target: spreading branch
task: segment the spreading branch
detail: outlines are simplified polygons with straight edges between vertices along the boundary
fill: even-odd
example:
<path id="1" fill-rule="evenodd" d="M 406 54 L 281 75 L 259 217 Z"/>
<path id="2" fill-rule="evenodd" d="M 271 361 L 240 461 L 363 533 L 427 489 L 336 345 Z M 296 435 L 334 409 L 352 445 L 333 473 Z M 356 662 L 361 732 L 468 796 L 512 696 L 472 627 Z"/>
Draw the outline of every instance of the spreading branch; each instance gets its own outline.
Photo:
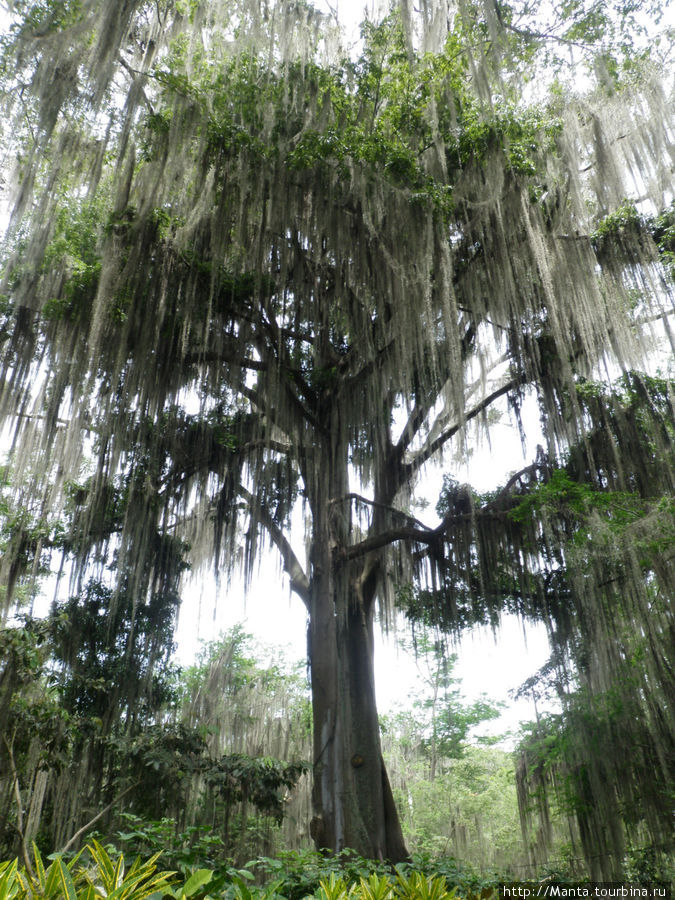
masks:
<path id="1" fill-rule="evenodd" d="M 279 526 L 264 508 L 257 506 L 255 512 L 255 516 L 258 521 L 265 529 L 281 555 L 284 569 L 289 577 L 292 590 L 297 594 L 308 609 L 310 600 L 310 585 L 309 580 L 303 568 L 286 537 Z M 240 485 L 237 490 L 238 494 L 244 499 L 252 510 L 255 503 L 254 497 L 247 489 Z"/>
<path id="2" fill-rule="evenodd" d="M 397 443 L 393 449 L 395 457 L 400 460 L 410 445 L 432 409 L 438 398 L 438 392 L 434 392 L 431 396 L 424 401 L 417 400 L 411 412 Z M 461 359 L 467 360 L 476 331 L 474 324 L 469 324 L 461 340 L 460 345 Z"/>
<path id="3" fill-rule="evenodd" d="M 584 50 L 589 50 L 590 44 L 561 36 L 554 33 L 552 29 L 542 32 L 529 28 L 524 28 L 505 21 L 498 3 L 494 3 L 494 8 L 497 18 L 502 28 L 524 38 L 539 40 L 556 42 L 568 46 L 577 47 Z"/>
<path id="4" fill-rule="evenodd" d="M 526 375 L 522 374 L 513 378 L 489 394 L 475 406 L 466 413 L 462 422 L 454 424 L 425 446 L 410 463 L 402 466 L 402 475 L 400 485 L 412 478 L 432 456 L 439 452 L 446 443 L 459 432 L 465 423 L 477 417 L 487 409 L 499 398 L 506 395 L 527 382 Z"/>
<path id="5" fill-rule="evenodd" d="M 387 504 L 368 499 L 357 493 L 352 492 L 341 497 L 331 501 L 333 504 L 352 501 L 368 505 L 374 508 L 389 512 L 393 515 L 397 516 L 424 530 L 432 530 L 418 519 L 403 511 Z"/>
<path id="6" fill-rule="evenodd" d="M 196 365 L 205 365 L 209 363 L 214 363 L 221 366 L 224 363 L 244 369 L 252 371 L 268 371 L 269 367 L 267 363 L 248 357 L 239 355 L 235 353 L 229 354 L 220 350 L 215 351 L 191 353 L 185 356 L 181 362 L 187 366 Z"/>
<path id="7" fill-rule="evenodd" d="M 457 514 L 451 513 L 445 517 L 438 527 L 432 529 L 420 522 L 421 528 L 408 525 L 392 528 L 369 537 L 340 551 L 340 558 L 347 561 L 356 559 L 400 541 L 417 544 L 422 544 L 428 547 L 436 546 L 455 527 L 473 522 L 492 520 L 503 521 L 508 513 L 508 501 L 513 495 L 514 488 L 521 485 L 524 477 L 533 478 L 536 474 L 548 470 L 545 463 L 538 461 L 525 467 L 513 475 L 506 484 L 491 501 L 481 508 L 474 509 L 469 512 Z"/>

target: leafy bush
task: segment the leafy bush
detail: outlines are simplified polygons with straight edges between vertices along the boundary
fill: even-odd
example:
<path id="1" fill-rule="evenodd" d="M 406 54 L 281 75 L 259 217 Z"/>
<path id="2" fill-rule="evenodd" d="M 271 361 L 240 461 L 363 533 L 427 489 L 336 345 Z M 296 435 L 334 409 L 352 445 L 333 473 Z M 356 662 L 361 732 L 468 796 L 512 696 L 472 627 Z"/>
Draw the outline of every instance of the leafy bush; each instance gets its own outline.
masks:
<path id="1" fill-rule="evenodd" d="M 219 871 L 202 868 L 185 871 L 181 876 L 169 871 L 156 871 L 160 853 L 155 853 L 142 863 L 140 856 L 127 868 L 124 855 L 93 840 L 85 849 L 67 861 L 60 855 L 55 856 L 47 869 L 38 850 L 34 845 L 33 860 L 20 869 L 17 860 L 0 864 L 0 899 L 5 900 L 151 900 L 291 900 L 446 900 L 464 898 L 487 900 L 493 896 L 494 887 L 472 885 L 460 887 L 457 880 L 460 873 L 453 861 L 437 861 L 437 868 L 445 868 L 450 875 L 451 889 L 445 872 L 418 871 L 412 864 L 404 864 L 391 868 L 381 861 L 367 860 L 348 850 L 332 857 L 312 851 L 287 853 L 282 859 L 261 858 L 250 863 L 243 869 L 223 868 Z M 256 878 L 266 881 L 263 887 L 255 884 Z M 430 859 L 419 859 L 425 866 L 432 863 Z"/>
<path id="2" fill-rule="evenodd" d="M 113 839 L 127 855 L 136 855 L 145 856 L 158 853 L 162 865 L 181 872 L 189 871 L 196 866 L 218 869 L 226 855 L 225 844 L 221 836 L 206 826 L 191 826 L 182 831 L 177 830 L 175 819 L 163 818 L 159 820 L 149 820 L 125 811 L 120 816 L 124 829 L 117 832 Z"/>
<path id="3" fill-rule="evenodd" d="M 123 854 L 113 859 L 105 848 L 93 840 L 84 850 L 67 862 L 58 854 L 47 869 L 35 844 L 32 863 L 27 859 L 25 868 L 19 869 L 17 860 L 0 864 L 0 896 L 5 900 L 30 900 L 37 897 L 47 900 L 98 900 L 103 897 L 109 900 L 145 900 L 150 897 L 162 897 L 166 893 L 171 893 L 171 878 L 174 873 L 156 871 L 157 856 L 150 857 L 144 864 L 139 858 L 126 870 Z M 82 863 L 88 859 L 88 864 Z"/>
<path id="4" fill-rule="evenodd" d="M 278 858 L 262 857 L 248 864 L 248 868 L 255 872 L 257 880 L 267 881 L 273 878 L 279 886 L 278 891 L 289 900 L 299 900 L 317 892 L 322 882 L 328 883 L 332 877 L 340 878 L 348 885 L 357 884 L 361 878 L 367 878 L 374 874 L 379 875 L 387 874 L 392 870 L 385 863 L 362 858 L 352 850 L 345 850 L 338 854 L 331 856 L 312 850 L 282 852 Z"/>
<path id="5" fill-rule="evenodd" d="M 329 898 L 353 897 L 380 900 L 385 898 L 458 896 L 465 898 L 490 895 L 500 880 L 496 877 L 488 879 L 481 878 L 451 857 L 435 858 L 428 854 L 415 854 L 410 862 L 392 867 L 384 861 L 365 859 L 349 849 L 333 856 L 311 850 L 286 852 L 274 859 L 263 857 L 248 864 L 247 868 L 255 872 L 257 880 L 274 884 L 279 895 L 290 900 L 304 900 L 308 897 Z"/>

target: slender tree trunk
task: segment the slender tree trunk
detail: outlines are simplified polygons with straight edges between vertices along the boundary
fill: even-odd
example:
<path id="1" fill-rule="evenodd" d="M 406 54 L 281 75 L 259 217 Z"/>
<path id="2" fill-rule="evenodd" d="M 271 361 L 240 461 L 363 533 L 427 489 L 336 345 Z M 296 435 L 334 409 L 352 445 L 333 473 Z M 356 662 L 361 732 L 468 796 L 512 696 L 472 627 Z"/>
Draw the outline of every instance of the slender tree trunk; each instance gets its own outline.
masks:
<path id="1" fill-rule="evenodd" d="M 408 856 L 382 755 L 375 695 L 372 603 L 364 603 L 353 581 L 330 556 L 330 546 L 326 553 L 316 552 L 310 611 L 310 656 L 314 729 L 314 770 L 312 835 L 317 847 L 338 851 L 348 846 L 366 857 L 401 861 Z"/>
<path id="2" fill-rule="evenodd" d="M 434 782 L 436 773 L 438 755 L 437 746 L 437 706 L 439 687 L 439 681 L 440 673 L 437 666 L 434 678 L 433 695 L 431 713 L 431 724 L 432 728 L 431 743 L 430 767 L 429 778 L 430 782 Z"/>

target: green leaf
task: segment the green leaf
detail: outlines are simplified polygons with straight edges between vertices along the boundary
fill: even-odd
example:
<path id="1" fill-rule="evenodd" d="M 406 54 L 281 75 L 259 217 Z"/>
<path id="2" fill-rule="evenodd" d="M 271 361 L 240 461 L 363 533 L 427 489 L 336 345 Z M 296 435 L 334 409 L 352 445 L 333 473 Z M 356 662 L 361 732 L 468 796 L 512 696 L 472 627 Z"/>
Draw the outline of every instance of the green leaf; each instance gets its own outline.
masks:
<path id="1" fill-rule="evenodd" d="M 193 873 L 182 887 L 176 896 L 186 897 L 190 897 L 194 894 L 204 885 L 211 881 L 213 877 L 213 871 L 206 869 L 199 869 Z"/>
<path id="2" fill-rule="evenodd" d="M 69 871 L 61 859 L 56 859 L 52 866 L 56 868 L 58 878 L 58 882 L 63 893 L 65 900 L 78 900 L 78 895 L 73 880 Z"/>
<path id="3" fill-rule="evenodd" d="M 5 863 L 0 866 L 0 900 L 11 900 L 19 894 L 19 890 L 22 886 L 18 876 L 18 864 L 15 858 L 12 862 Z"/>
<path id="4" fill-rule="evenodd" d="M 93 885 L 88 884 L 78 892 L 78 900 L 97 900 L 99 895 Z"/>
<path id="5" fill-rule="evenodd" d="M 115 872 L 113 864 L 108 854 L 100 843 L 93 839 L 88 849 L 96 865 L 106 894 L 110 892 L 114 887 L 114 876 Z"/>
<path id="6" fill-rule="evenodd" d="M 61 890 L 59 868 L 61 864 L 61 860 L 57 857 L 46 871 L 46 875 L 44 891 L 45 898 L 51 898 L 59 896 L 60 888 Z"/>
<path id="7" fill-rule="evenodd" d="M 41 892 L 44 892 L 46 881 L 46 874 L 42 858 L 38 848 L 34 841 L 32 845 L 33 850 L 34 866 L 38 880 L 38 882 Z"/>

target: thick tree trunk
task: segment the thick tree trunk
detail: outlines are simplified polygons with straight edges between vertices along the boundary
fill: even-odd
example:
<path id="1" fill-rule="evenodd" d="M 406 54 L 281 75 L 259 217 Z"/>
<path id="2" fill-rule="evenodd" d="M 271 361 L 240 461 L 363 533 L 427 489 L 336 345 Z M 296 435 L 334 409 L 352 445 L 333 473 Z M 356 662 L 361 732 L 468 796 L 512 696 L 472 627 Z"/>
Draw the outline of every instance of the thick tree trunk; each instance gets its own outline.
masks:
<path id="1" fill-rule="evenodd" d="M 310 664 L 314 730 L 313 817 L 310 830 L 317 848 L 336 852 L 348 847 L 368 858 L 402 861 L 408 857 L 381 750 L 374 681 L 373 613 L 376 579 L 363 579 L 367 570 L 365 561 L 347 563 L 340 552 L 352 542 L 351 516 L 345 502 L 349 492 L 349 441 L 337 439 L 342 434 L 341 409 L 335 394 L 322 405 L 326 439 L 319 443 L 315 434 L 313 451 L 305 456 L 303 474 L 312 515 L 312 541 L 310 554 L 308 655 Z"/>
<path id="2" fill-rule="evenodd" d="M 317 847 L 338 851 L 348 846 L 366 857 L 401 861 L 408 856 L 382 755 L 375 696 L 372 603 L 364 603 L 353 583 L 328 554 L 318 553 L 315 560 L 310 606 L 310 655 L 314 728 L 314 771 L 312 835 Z"/>

